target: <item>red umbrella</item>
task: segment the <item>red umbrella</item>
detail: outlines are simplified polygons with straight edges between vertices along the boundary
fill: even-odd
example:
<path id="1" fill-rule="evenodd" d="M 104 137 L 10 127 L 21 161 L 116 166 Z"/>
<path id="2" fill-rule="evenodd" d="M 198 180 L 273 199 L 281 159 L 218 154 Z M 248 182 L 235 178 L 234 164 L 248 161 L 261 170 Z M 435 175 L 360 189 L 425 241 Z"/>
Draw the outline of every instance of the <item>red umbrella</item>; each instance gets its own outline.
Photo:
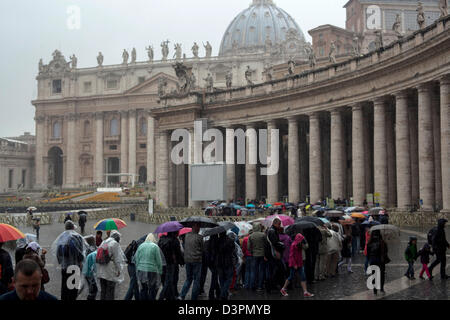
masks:
<path id="1" fill-rule="evenodd" d="M 184 228 L 180 230 L 178 236 L 181 236 L 186 234 L 192 232 L 192 228 Z M 167 233 L 163 233 L 159 235 L 159 237 L 163 236 L 167 236 Z"/>
<path id="2" fill-rule="evenodd" d="M 0 224 L 0 243 L 4 243 L 4 242 L 16 240 L 25 238 L 26 236 L 21 231 L 14 227 L 10 225 L 6 224 Z"/>
<path id="3" fill-rule="evenodd" d="M 280 214 L 281 215 L 273 215 L 268 217 L 264 220 L 263 225 L 268 228 L 272 225 L 273 221 L 277 218 L 281 220 L 282 226 L 285 227 L 289 226 L 295 223 L 294 219 L 289 216 Z"/>

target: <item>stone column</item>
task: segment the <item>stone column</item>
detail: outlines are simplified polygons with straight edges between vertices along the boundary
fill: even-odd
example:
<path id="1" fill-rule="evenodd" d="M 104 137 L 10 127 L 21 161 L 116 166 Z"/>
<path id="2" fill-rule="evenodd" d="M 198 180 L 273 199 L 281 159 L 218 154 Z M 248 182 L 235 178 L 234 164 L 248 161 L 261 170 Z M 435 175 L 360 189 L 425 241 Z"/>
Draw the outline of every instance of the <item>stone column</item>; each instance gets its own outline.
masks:
<path id="1" fill-rule="evenodd" d="M 136 174 L 136 133 L 137 135 L 136 126 L 136 110 L 130 110 L 129 113 L 129 146 L 128 144 L 129 150 L 129 161 L 128 165 L 129 165 L 128 173 L 132 174 Z"/>
<path id="2" fill-rule="evenodd" d="M 246 152 L 247 156 L 246 163 L 246 200 L 255 200 L 257 197 L 257 180 L 256 173 L 257 165 L 256 167 L 257 159 L 257 136 L 254 124 L 248 124 L 246 131 Z"/>
<path id="3" fill-rule="evenodd" d="M 309 162 L 310 164 L 310 203 L 312 204 L 322 200 L 323 196 L 322 192 L 323 188 L 322 170 L 321 151 L 320 126 L 320 119 L 318 113 L 310 114 L 310 134 L 309 132 L 310 140 Z"/>
<path id="4" fill-rule="evenodd" d="M 275 120 L 271 120 L 267 122 L 268 136 L 268 142 L 267 155 L 274 161 L 279 161 L 279 148 L 274 148 L 272 147 L 276 141 L 277 137 L 272 134 L 272 130 L 278 130 L 277 125 Z M 278 183 L 279 179 L 279 173 L 267 176 L 267 202 L 271 204 L 279 201 L 279 187 Z M 270 167 L 270 163 L 268 161 L 266 166 Z M 278 145 L 279 147 L 279 142 Z"/>
<path id="5" fill-rule="evenodd" d="M 419 204 L 420 193 L 419 190 L 419 176 L 418 143 L 418 116 L 417 99 L 414 99 L 414 102 L 412 98 L 409 102 L 410 105 L 408 109 L 409 124 L 410 132 L 410 143 L 411 171 L 411 190 L 412 204 L 417 205 Z"/>
<path id="6" fill-rule="evenodd" d="M 44 170 L 44 160 L 43 162 L 45 143 L 45 116 L 36 116 L 35 120 L 36 122 L 36 142 L 35 163 L 35 167 L 36 177 L 35 188 L 40 189 L 45 187 L 44 175 L 48 172 Z"/>
<path id="7" fill-rule="evenodd" d="M 300 190 L 299 185 L 300 181 L 299 148 L 299 141 L 298 137 L 299 133 L 298 124 L 298 120 L 294 117 L 290 117 L 292 118 L 288 118 L 288 181 L 288 192 L 289 202 L 296 204 L 300 202 Z"/>
<path id="8" fill-rule="evenodd" d="M 156 176 L 155 167 L 155 120 L 149 113 L 148 117 L 147 134 L 147 183 L 152 185 L 155 181 Z"/>
<path id="9" fill-rule="evenodd" d="M 364 151 L 364 141 L 363 128 L 364 124 L 363 119 L 363 108 L 361 104 L 358 104 L 352 107 L 352 162 L 353 198 L 355 206 L 362 206 L 365 198 L 365 174 Z"/>
<path id="10" fill-rule="evenodd" d="M 440 111 L 440 93 L 433 88 L 432 95 L 432 104 L 433 130 L 434 152 L 435 181 L 435 202 L 441 209 L 443 204 L 442 189 L 442 176 L 441 153 L 441 134 Z"/>
<path id="11" fill-rule="evenodd" d="M 67 165 L 66 186 L 71 188 L 76 186 L 76 163 L 77 159 L 76 130 L 76 120 L 77 114 L 71 113 L 66 116 L 68 126 L 67 147 Z"/>
<path id="12" fill-rule="evenodd" d="M 121 167 L 121 174 L 128 173 L 128 133 L 127 135 L 128 129 L 128 112 L 126 111 L 122 111 L 120 112 L 121 116 L 121 138 L 120 143 L 121 157 L 120 161 Z M 124 183 L 128 181 L 129 180 L 127 176 L 121 176 L 120 181 Z"/>
<path id="13" fill-rule="evenodd" d="M 443 211 L 450 212 L 450 77 L 441 78 L 440 83 L 440 107 L 441 129 L 441 153 L 442 187 Z"/>
<path id="14" fill-rule="evenodd" d="M 386 129 L 387 151 L 388 175 L 388 203 L 387 205 L 389 208 L 397 206 L 397 185 L 396 162 L 396 157 L 395 134 L 395 110 L 390 106 L 386 113 L 386 123 L 387 131 Z"/>
<path id="15" fill-rule="evenodd" d="M 236 201 L 236 178 L 235 165 L 234 132 L 234 128 L 226 128 L 226 153 L 227 184 L 227 199 L 223 199 L 229 201 L 233 200 Z"/>
<path id="16" fill-rule="evenodd" d="M 171 207 L 176 207 L 177 197 L 176 191 L 177 189 L 177 166 L 171 161 L 170 156 L 171 151 L 173 142 L 172 142 L 170 138 L 171 134 L 169 131 L 168 136 L 169 134 L 168 147 L 169 145 L 168 152 L 168 163 L 169 191 L 169 199 L 168 206 Z"/>
<path id="17" fill-rule="evenodd" d="M 161 131 L 159 137 L 159 150 L 160 160 L 159 158 L 158 183 L 157 188 L 158 194 L 158 198 L 157 200 L 158 204 L 165 208 L 167 208 L 169 204 L 169 158 L 168 139 L 169 139 L 167 131 Z"/>
<path id="18" fill-rule="evenodd" d="M 423 200 L 423 210 L 432 210 L 435 200 L 434 157 L 433 132 L 432 124 L 433 126 L 431 107 L 431 88 L 429 84 L 423 84 L 418 87 L 418 124 L 419 140 L 418 144 L 419 148 L 419 181 L 420 199 Z"/>
<path id="19" fill-rule="evenodd" d="M 380 194 L 379 200 L 380 206 L 387 206 L 388 198 L 388 174 L 386 128 L 386 100 L 382 97 L 376 99 L 373 101 L 374 105 L 374 180 L 375 192 Z"/>
<path id="20" fill-rule="evenodd" d="M 189 147 L 190 149 L 189 154 L 190 152 L 190 165 L 198 163 L 197 164 L 201 163 L 202 159 L 202 146 L 199 142 L 195 143 L 194 127 L 189 129 L 190 139 L 190 143 Z M 201 206 L 201 202 L 199 201 L 192 201 L 191 198 L 191 169 L 189 166 L 188 171 L 188 179 L 189 183 L 188 188 L 188 195 L 189 193 L 188 203 L 189 207 L 197 208 Z"/>
<path id="21" fill-rule="evenodd" d="M 345 148 L 343 136 L 343 123 L 341 111 L 338 109 L 331 111 L 331 152 L 330 150 L 331 158 L 331 195 L 333 199 L 344 199 L 344 180 L 345 168 L 344 164 Z"/>
<path id="22" fill-rule="evenodd" d="M 96 128 L 96 136 L 95 153 L 94 160 L 95 158 L 94 167 L 94 183 L 104 183 L 104 166 L 103 143 L 103 112 L 95 112 Z"/>

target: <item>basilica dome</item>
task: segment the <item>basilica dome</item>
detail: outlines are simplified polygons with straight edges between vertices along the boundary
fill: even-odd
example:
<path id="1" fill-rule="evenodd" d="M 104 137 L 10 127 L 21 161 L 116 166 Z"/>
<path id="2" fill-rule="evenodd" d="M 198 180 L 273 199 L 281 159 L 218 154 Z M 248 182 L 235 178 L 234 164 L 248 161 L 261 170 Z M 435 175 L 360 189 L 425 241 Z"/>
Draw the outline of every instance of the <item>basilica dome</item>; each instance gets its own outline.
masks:
<path id="1" fill-rule="evenodd" d="M 294 38 L 300 42 L 305 43 L 305 37 L 302 31 L 295 21 L 290 15 L 280 8 L 278 8 L 272 0 L 253 0 L 253 3 L 245 10 L 236 16 L 227 29 L 222 39 L 219 56 L 229 55 L 235 53 L 243 54 L 244 53 L 260 53 L 266 51 L 266 39 L 270 39 L 272 46 L 276 47 L 286 42 L 287 38 Z"/>

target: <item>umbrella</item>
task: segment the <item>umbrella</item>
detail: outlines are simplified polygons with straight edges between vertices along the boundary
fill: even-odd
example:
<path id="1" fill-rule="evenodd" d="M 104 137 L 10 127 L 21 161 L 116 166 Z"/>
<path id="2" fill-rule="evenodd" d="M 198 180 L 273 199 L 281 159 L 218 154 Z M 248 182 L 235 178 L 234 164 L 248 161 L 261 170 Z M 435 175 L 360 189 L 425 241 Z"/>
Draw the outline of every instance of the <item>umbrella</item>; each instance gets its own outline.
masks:
<path id="1" fill-rule="evenodd" d="M 253 228 L 253 227 L 249 222 L 241 221 L 239 222 L 235 222 L 235 224 L 239 229 L 238 237 L 244 237 L 248 235 Z"/>
<path id="2" fill-rule="evenodd" d="M 316 224 L 312 222 L 306 221 L 301 221 L 289 226 L 285 229 L 286 234 L 287 234 L 293 238 L 296 234 L 301 233 L 302 233 L 307 229 L 316 228 Z"/>
<path id="3" fill-rule="evenodd" d="M 198 216 L 192 216 L 185 219 L 184 219 L 180 222 L 184 227 L 188 227 L 192 228 L 194 224 L 200 224 L 200 228 L 213 228 L 218 226 L 218 224 L 211 219 L 206 217 Z"/>
<path id="4" fill-rule="evenodd" d="M 79 215 L 83 214 L 86 215 L 87 215 L 87 212 L 85 211 L 79 211 L 78 214 Z"/>
<path id="5" fill-rule="evenodd" d="M 267 208 L 272 207 L 272 204 L 264 204 L 264 208 Z"/>
<path id="6" fill-rule="evenodd" d="M 312 222 L 316 224 L 318 226 L 323 226 L 325 224 L 324 221 L 321 220 L 321 218 L 308 216 L 306 217 L 304 217 L 296 219 L 296 222 L 306 221 L 308 222 Z"/>
<path id="7" fill-rule="evenodd" d="M 295 223 L 294 219 L 292 217 L 285 215 L 279 214 L 281 215 L 273 215 L 266 218 L 264 222 L 261 223 L 267 228 L 270 228 L 272 225 L 274 220 L 277 218 L 282 221 L 281 222 L 283 227 L 286 227 Z"/>
<path id="8" fill-rule="evenodd" d="M 322 218 L 318 218 L 326 224 L 330 223 L 330 221 L 328 219 L 324 218 L 320 217 Z"/>
<path id="9" fill-rule="evenodd" d="M 351 225 L 355 224 L 355 221 L 354 220 L 350 218 L 350 219 L 339 220 L 339 223 L 342 225 Z"/>
<path id="10" fill-rule="evenodd" d="M 379 230 L 384 240 L 391 240 L 398 239 L 400 236 L 400 229 L 397 227 L 393 225 L 385 224 L 380 224 L 372 227 L 369 231 L 370 235 L 374 231 Z"/>
<path id="11" fill-rule="evenodd" d="M 227 221 L 223 221 L 225 222 L 218 222 L 219 226 L 214 227 L 206 229 L 203 233 L 202 233 L 204 237 L 215 235 L 227 232 L 229 230 L 233 230 L 231 229 L 237 228 L 235 224 L 231 222 Z M 236 230 L 238 234 L 239 231 L 240 230 Z"/>
<path id="12" fill-rule="evenodd" d="M 323 208 L 319 205 L 313 205 L 312 208 L 314 210 L 319 210 Z"/>
<path id="13" fill-rule="evenodd" d="M 3 248 L 5 249 L 12 250 L 10 251 L 16 250 L 17 247 L 23 248 L 24 247 L 29 243 L 33 242 L 37 242 L 37 236 L 33 234 L 27 233 L 25 233 L 25 238 L 20 238 L 22 239 L 8 241 L 4 243 Z"/>
<path id="14" fill-rule="evenodd" d="M 255 208 L 255 205 L 253 204 L 249 204 L 245 207 L 250 208 Z"/>
<path id="15" fill-rule="evenodd" d="M 109 231 L 114 230 L 118 230 L 127 226 L 126 224 L 123 220 L 116 218 L 108 218 L 110 219 L 105 219 L 101 220 L 94 225 L 94 229 L 97 230 Z"/>
<path id="16" fill-rule="evenodd" d="M 373 216 L 380 215 L 380 211 L 384 211 L 386 209 L 381 207 L 375 207 L 377 208 L 373 208 L 369 210 L 369 215 Z"/>
<path id="17" fill-rule="evenodd" d="M 31 211 L 29 210 L 33 211 L 37 211 L 37 208 L 35 207 L 29 207 L 29 209 L 28 207 L 26 211 Z"/>
<path id="18" fill-rule="evenodd" d="M 181 236 L 186 234 L 192 232 L 192 228 L 184 228 L 179 231 L 178 236 Z M 159 234 L 159 237 L 166 236 L 167 236 L 167 233 L 163 233 Z M 145 239 L 144 240 L 145 242 Z"/>
<path id="19" fill-rule="evenodd" d="M 177 232 L 182 229 L 183 229 L 183 225 L 182 225 L 177 221 L 171 221 L 162 224 L 159 226 L 157 228 L 154 233 L 158 233 L 156 234 L 162 233 Z"/>
<path id="20" fill-rule="evenodd" d="M 361 224 L 363 225 L 367 225 L 372 226 L 381 225 L 381 223 L 377 221 L 369 221 L 371 222 L 367 221 L 365 221 Z"/>
<path id="21" fill-rule="evenodd" d="M 311 208 L 311 205 L 308 205 L 304 208 L 307 210 Z"/>
<path id="22" fill-rule="evenodd" d="M 340 217 L 344 216 L 344 212 L 335 210 L 331 210 L 333 211 L 327 211 L 325 214 L 326 217 L 331 217 L 329 218 L 336 217 Z"/>
<path id="23" fill-rule="evenodd" d="M 260 218 L 253 220 L 249 221 L 250 224 L 255 224 L 260 223 L 261 225 L 264 220 L 265 222 L 265 218 Z"/>
<path id="24" fill-rule="evenodd" d="M 352 219 L 353 218 L 360 219 L 364 219 L 367 217 L 364 214 L 355 212 L 351 214 Z"/>
<path id="25" fill-rule="evenodd" d="M 26 238 L 25 234 L 16 228 L 10 225 L 6 224 L 0 224 L 0 243 L 3 243 L 9 241 L 21 239 Z"/>

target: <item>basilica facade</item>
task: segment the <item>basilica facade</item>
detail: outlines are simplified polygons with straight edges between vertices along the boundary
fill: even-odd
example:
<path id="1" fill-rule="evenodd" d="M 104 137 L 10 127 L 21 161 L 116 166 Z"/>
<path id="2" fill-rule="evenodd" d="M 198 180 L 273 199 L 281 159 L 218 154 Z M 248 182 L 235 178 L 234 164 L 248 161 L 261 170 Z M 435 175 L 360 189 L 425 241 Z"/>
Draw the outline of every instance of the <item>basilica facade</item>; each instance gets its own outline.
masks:
<path id="1" fill-rule="evenodd" d="M 262 176 L 260 164 L 227 164 L 227 199 L 266 199 L 271 203 L 280 200 L 316 202 L 326 197 L 353 199 L 355 205 L 362 205 L 368 194 L 376 195 L 381 205 L 407 209 L 420 204 L 425 210 L 450 210 L 450 54 L 450 17 L 443 14 L 433 22 L 368 53 L 334 59 L 316 65 L 313 51 L 295 21 L 270 0 L 254 0 L 251 5 L 234 19 L 224 35 L 218 57 L 206 56 L 187 58 L 177 51 L 175 60 L 153 61 L 151 50 L 148 61 L 138 62 L 132 52 L 131 63 L 125 51 L 122 65 L 103 66 L 100 53 L 97 67 L 80 69 L 74 56 L 70 64 L 58 50 L 47 65 L 41 62 L 38 79 L 38 99 L 32 102 L 36 108 L 36 188 L 51 186 L 75 187 L 81 185 L 127 182 L 131 176 L 106 176 L 110 174 L 126 174 L 136 176 L 139 182 L 157 185 L 156 202 L 162 206 L 200 206 L 190 199 L 190 177 L 188 164 L 175 165 L 170 159 L 170 153 L 175 142 L 171 141 L 172 131 L 184 128 L 193 133 L 194 122 L 200 118 L 208 127 L 220 129 L 226 138 L 224 150 L 228 163 L 235 161 L 234 136 L 227 135 L 227 129 L 279 129 L 279 150 L 271 148 L 272 136 L 268 138 L 269 153 L 280 155 L 280 169 L 276 175 Z M 246 156 L 252 158 L 259 152 L 258 136 L 247 135 Z M 192 143 L 188 154 L 199 163 L 204 146 Z"/>

